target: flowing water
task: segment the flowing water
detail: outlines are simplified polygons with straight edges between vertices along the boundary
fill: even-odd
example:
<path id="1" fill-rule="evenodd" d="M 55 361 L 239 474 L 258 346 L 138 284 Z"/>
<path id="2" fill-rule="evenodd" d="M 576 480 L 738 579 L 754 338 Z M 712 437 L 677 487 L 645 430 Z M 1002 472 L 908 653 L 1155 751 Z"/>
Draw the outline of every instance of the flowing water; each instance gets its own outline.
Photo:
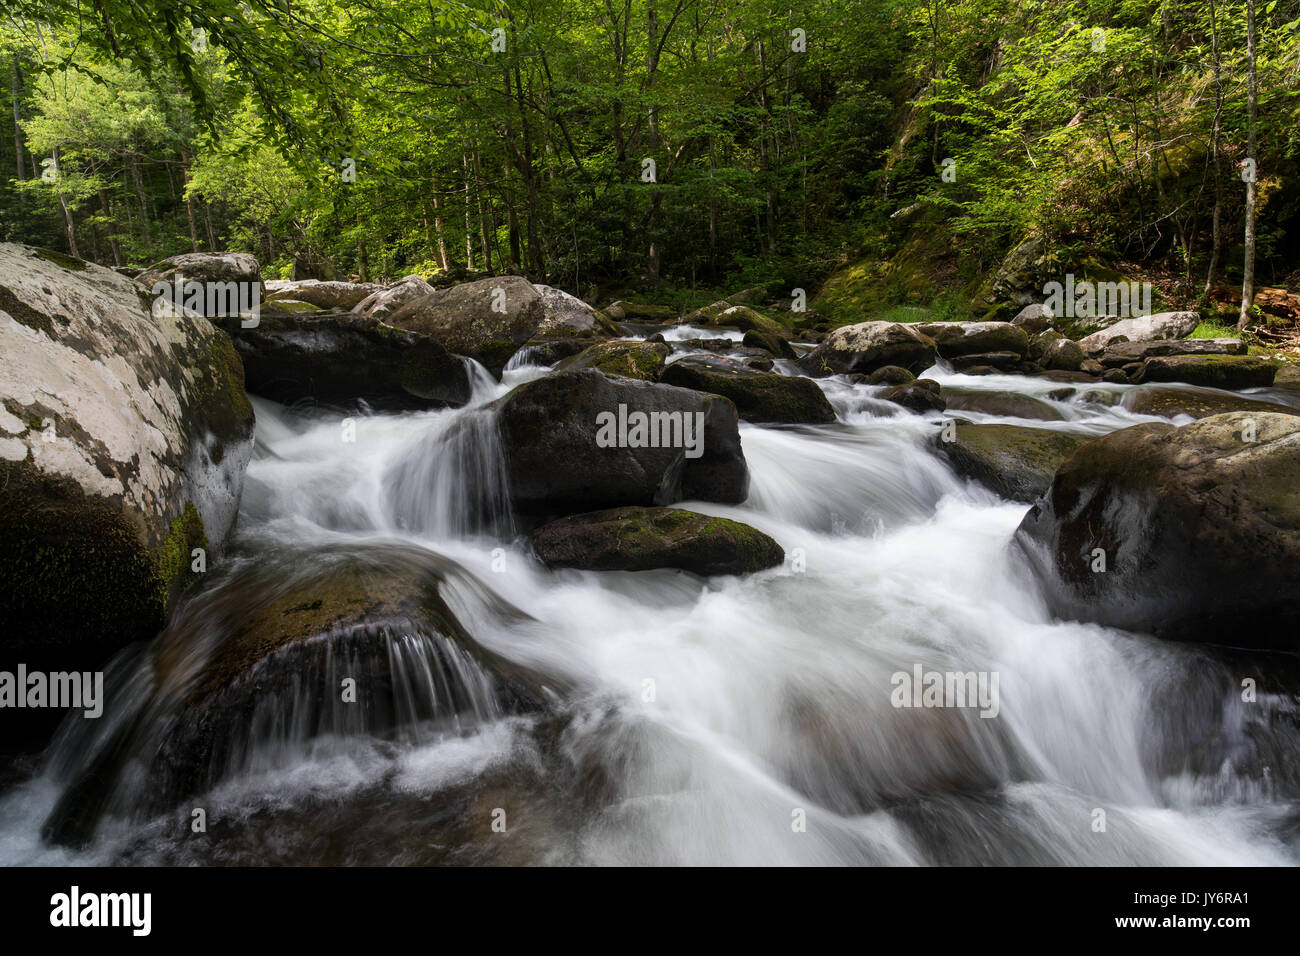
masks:
<path id="1" fill-rule="evenodd" d="M 231 569 L 182 606 L 166 633 L 183 661 L 165 675 L 156 649 L 131 649 L 109 669 L 108 712 L 97 728 L 65 727 L 42 771 L 0 796 L 0 863 L 346 863 L 841 864 L 1295 864 L 1300 853 L 1300 687 L 1262 662 L 1050 617 L 1011 538 L 1026 509 L 960 480 L 931 448 L 940 416 L 905 413 L 867 386 L 824 380 L 840 420 L 824 427 L 741 427 L 752 487 L 743 506 L 684 505 L 746 522 L 773 536 L 788 552 L 785 566 L 746 577 L 702 579 L 678 572 L 548 572 L 532 560 L 509 515 L 494 427 L 483 404 L 545 371 L 522 359 L 497 383 L 480 376 L 467 409 L 362 417 L 353 443 L 340 440 L 341 411 L 301 414 L 258 400 L 258 455 L 249 468 Z M 159 730 L 186 720 L 174 688 L 202 673 L 205 629 L 342 555 L 363 561 L 363 574 L 392 565 L 433 568 L 448 606 L 477 646 L 417 628 L 370 634 L 370 657 L 338 650 L 306 667 L 289 690 L 254 700 L 194 793 L 156 805 Z M 1028 393 L 1056 407 L 1061 421 L 1018 422 L 1094 435 L 1149 419 L 1030 378 L 961 376 L 933 369 L 944 385 Z M 116 776 L 91 841 L 74 850 L 40 840 L 41 825 L 116 734 Z M 915 670 L 997 675 L 998 709 L 894 707 L 894 675 Z M 349 721 L 303 703 L 367 666 L 391 676 L 396 703 L 385 719 Z M 502 705 L 502 665 L 533 676 L 541 704 Z M 1242 701 L 1242 678 L 1259 678 L 1258 701 Z M 195 807 L 205 810 L 207 833 L 190 827 Z"/>

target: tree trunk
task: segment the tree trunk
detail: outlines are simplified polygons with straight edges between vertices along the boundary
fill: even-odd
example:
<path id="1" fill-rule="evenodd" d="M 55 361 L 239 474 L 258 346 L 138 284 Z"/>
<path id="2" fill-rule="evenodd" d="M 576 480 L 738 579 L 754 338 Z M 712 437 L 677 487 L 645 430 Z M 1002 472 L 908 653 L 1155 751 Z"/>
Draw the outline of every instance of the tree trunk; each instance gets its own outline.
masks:
<path id="1" fill-rule="evenodd" d="M 189 190 L 191 158 L 187 150 L 182 150 L 181 154 L 189 233 L 193 252 L 199 252 L 199 246 L 193 197 Z"/>
<path id="2" fill-rule="evenodd" d="M 444 224 L 440 209 L 440 203 L 436 190 L 432 193 L 431 200 L 432 206 L 435 212 L 434 219 L 434 229 L 436 236 L 438 262 L 443 271 L 450 271 L 451 267 L 445 239 Z"/>
<path id="3" fill-rule="evenodd" d="M 472 272 L 474 268 L 473 236 L 472 225 L 470 191 L 470 175 L 468 157 L 462 152 L 462 164 L 464 176 L 464 212 L 465 234 L 466 264 L 468 270 Z"/>
<path id="4" fill-rule="evenodd" d="M 23 155 L 22 119 L 20 101 L 23 86 L 19 62 L 15 54 L 11 86 L 12 94 L 12 108 L 14 127 L 14 141 L 15 147 L 17 180 L 20 182 L 26 179 L 25 166 Z"/>
<path id="5" fill-rule="evenodd" d="M 1223 102 L 1223 91 L 1216 6 L 1217 0 L 1209 0 L 1216 95 L 1216 104 L 1213 122 L 1212 151 L 1215 197 L 1212 218 L 1212 245 L 1203 298 L 1204 302 L 1208 307 L 1218 268 L 1221 240 L 1222 190 L 1222 173 L 1220 159 L 1221 125 Z"/>
<path id="6" fill-rule="evenodd" d="M 1245 246 L 1242 303 L 1237 327 L 1242 330 L 1247 326 L 1254 297 L 1254 286 L 1256 226 L 1255 222 L 1257 198 L 1256 182 L 1258 178 L 1256 151 L 1257 75 L 1255 0 L 1247 0 L 1248 54 L 1248 137 L 1247 155 L 1248 169 L 1245 217 Z"/>

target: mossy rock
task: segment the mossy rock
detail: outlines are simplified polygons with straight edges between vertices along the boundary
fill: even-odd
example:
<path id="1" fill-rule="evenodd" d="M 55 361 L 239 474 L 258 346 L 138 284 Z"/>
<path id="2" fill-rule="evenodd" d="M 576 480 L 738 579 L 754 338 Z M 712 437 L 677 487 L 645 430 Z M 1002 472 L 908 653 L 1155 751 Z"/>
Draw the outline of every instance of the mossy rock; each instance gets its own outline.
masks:
<path id="1" fill-rule="evenodd" d="M 978 424 L 959 422 L 947 427 L 936 438 L 936 445 L 959 475 L 973 480 L 1005 498 L 1016 501 L 1033 502 L 1047 491 L 1059 466 L 1091 438 L 1054 430 L 1005 424 Z"/>
<path id="2" fill-rule="evenodd" d="M 1268 360 L 1253 356 L 1193 355 L 1177 355 L 1145 359 L 1136 382 L 1140 383 L 1157 382 L 1182 382 L 1197 386 L 1230 390 L 1272 386 L 1278 365 Z"/>
<path id="3" fill-rule="evenodd" d="M 577 355 L 562 360 L 557 367 L 557 372 L 591 368 L 606 374 L 645 381 L 656 381 L 673 349 L 665 343 L 616 341 L 594 344 Z"/>
<path id="4" fill-rule="evenodd" d="M 1124 408 L 1133 413 L 1172 418 L 1183 415 L 1198 419 L 1231 412 L 1271 413 L 1300 415 L 1300 410 L 1279 404 L 1221 392 L 1174 386 L 1146 385 L 1127 391 L 1121 402 Z"/>
<path id="5" fill-rule="evenodd" d="M 722 396 L 733 401 L 742 420 L 761 423 L 822 424 L 835 421 L 835 413 L 821 388 L 809 378 L 753 370 L 733 359 L 696 357 L 681 359 L 667 366 L 659 378 L 664 383 Z"/>
<path id="6" fill-rule="evenodd" d="M 531 541 L 535 553 L 547 567 L 611 571 L 642 571 L 663 568 L 678 569 L 705 576 L 751 573 L 780 565 L 784 560 L 784 550 L 766 534 L 737 521 L 664 507 L 623 507 L 573 516 L 546 524 L 532 532 Z"/>

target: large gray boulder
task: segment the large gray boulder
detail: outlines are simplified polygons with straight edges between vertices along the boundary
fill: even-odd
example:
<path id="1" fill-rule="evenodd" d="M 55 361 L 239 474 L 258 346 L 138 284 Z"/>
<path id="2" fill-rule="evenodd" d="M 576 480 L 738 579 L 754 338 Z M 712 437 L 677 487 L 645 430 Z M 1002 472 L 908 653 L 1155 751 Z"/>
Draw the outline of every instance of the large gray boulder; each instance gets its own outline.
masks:
<path id="1" fill-rule="evenodd" d="M 537 284 L 535 288 L 542 300 L 543 318 L 536 335 L 543 337 L 576 336 L 588 337 L 595 336 L 617 336 L 621 331 L 607 316 L 580 299 L 558 288 Z"/>
<path id="2" fill-rule="evenodd" d="M 266 283 L 268 301 L 273 301 L 281 299 L 306 302 L 323 309 L 340 310 L 350 310 L 369 297 L 383 290 L 384 286 L 374 283 L 368 283 L 309 279 L 296 281 L 278 280 Z"/>
<path id="3" fill-rule="evenodd" d="M 258 260 L 252 254 L 227 252 L 201 252 L 176 255 L 151 266 L 136 277 L 136 281 L 147 290 L 152 290 L 161 283 L 175 287 L 178 281 L 182 284 L 191 282 L 221 284 L 236 283 L 248 302 L 255 296 L 259 304 L 265 296 Z M 236 313 L 233 309 L 224 308 L 225 298 L 204 296 L 203 306 L 192 309 L 199 314 L 211 316 Z M 178 306 L 184 303 L 172 301 L 171 306 Z M 222 303 L 215 308 L 209 306 Z"/>
<path id="4" fill-rule="evenodd" d="M 1087 355 L 1094 356 L 1122 338 L 1132 343 L 1184 338 L 1194 330 L 1202 319 L 1198 312 L 1166 312 L 1148 316 L 1122 319 L 1106 328 L 1081 338 L 1078 343 Z"/>
<path id="5" fill-rule="evenodd" d="M 1270 413 L 1238 412 L 1208 417 L 1180 428 L 1157 422 L 1120 430 L 1083 446 L 1059 468 L 1049 492 L 1027 513 L 1015 537 L 1034 563 L 1050 606 L 1059 616 L 1151 633 L 1168 639 L 1261 648 L 1300 649 L 1300 417 Z"/>
<path id="6" fill-rule="evenodd" d="M 0 513 L 0 621 L 4 622 L 0 644 L 7 659 L 94 668 L 122 645 L 155 635 L 174 596 L 193 576 L 192 548 L 205 548 L 210 563 L 233 525 L 252 446 L 253 410 L 245 394 L 241 362 L 228 336 L 202 317 L 171 309 L 151 310 L 152 298 L 134 282 L 112 270 L 21 245 L 1 244 L 0 253 L 0 480 L 6 502 Z"/>
<path id="7" fill-rule="evenodd" d="M 431 294 L 437 291 L 419 274 L 411 274 L 386 287 L 379 289 L 354 305 L 350 311 L 360 316 L 384 320 L 395 311 L 411 301 Z"/>
<path id="8" fill-rule="evenodd" d="M 1104 367 L 1121 367 L 1131 363 L 1140 363 L 1148 358 L 1181 355 L 1246 355 L 1248 350 L 1244 340 L 1232 338 L 1216 338 L 1212 339 L 1179 339 L 1136 342 L 1118 342 L 1108 346 L 1095 357 Z"/>
<path id="9" fill-rule="evenodd" d="M 592 369 L 557 373 L 521 385 L 493 405 L 506 462 L 506 478 L 513 509 L 526 515 L 554 515 L 627 505 L 665 505 L 685 498 L 739 504 L 748 494 L 748 470 L 741 448 L 736 407 L 724 398 L 682 388 L 608 376 Z"/>
<path id="10" fill-rule="evenodd" d="M 800 367 L 815 377 L 844 373 L 868 373 L 885 366 L 899 366 L 917 375 L 933 365 L 938 354 L 936 343 L 914 327 L 906 324 L 874 321 L 842 327 L 834 331 L 815 349 L 799 360 Z"/>
<path id="11" fill-rule="evenodd" d="M 542 296 L 530 282 L 520 276 L 500 276 L 450 287 L 411 301 L 393 313 L 387 321 L 390 325 L 426 335 L 438 341 L 449 351 L 474 358 L 498 377 L 513 354 L 536 333 L 545 316 Z"/>

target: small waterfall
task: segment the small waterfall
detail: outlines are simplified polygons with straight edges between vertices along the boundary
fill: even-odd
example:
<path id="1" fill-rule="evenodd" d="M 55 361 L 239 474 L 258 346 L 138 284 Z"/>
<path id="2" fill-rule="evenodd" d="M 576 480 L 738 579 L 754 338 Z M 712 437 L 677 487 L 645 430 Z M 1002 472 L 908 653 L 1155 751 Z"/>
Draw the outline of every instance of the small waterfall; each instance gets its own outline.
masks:
<path id="1" fill-rule="evenodd" d="M 494 410 L 477 408 L 463 411 L 447 424 L 440 422 L 407 447 L 386 469 L 383 480 L 385 514 L 393 529 L 437 539 L 486 533 L 501 537 L 513 534 L 513 528 L 503 450 Z"/>

